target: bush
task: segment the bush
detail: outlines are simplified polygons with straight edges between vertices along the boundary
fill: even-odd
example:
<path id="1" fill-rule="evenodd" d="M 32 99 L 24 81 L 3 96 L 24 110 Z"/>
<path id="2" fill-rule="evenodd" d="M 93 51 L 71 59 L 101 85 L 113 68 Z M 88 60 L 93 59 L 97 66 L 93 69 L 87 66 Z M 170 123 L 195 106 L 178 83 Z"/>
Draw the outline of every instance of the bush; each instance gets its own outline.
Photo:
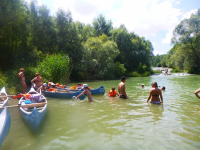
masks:
<path id="1" fill-rule="evenodd" d="M 6 80 L 7 80 L 5 76 L 3 75 L 1 71 L 0 72 L 0 89 L 4 88 L 2 87 L 7 87 L 7 85 Z"/>
<path id="2" fill-rule="evenodd" d="M 47 82 L 50 78 L 53 82 L 58 83 L 67 83 L 71 72 L 70 61 L 69 57 L 67 55 L 57 54 L 58 55 L 55 54 L 51 55 L 47 55 L 47 56 L 43 61 L 39 63 L 36 69 L 36 71 L 40 73 L 44 80 L 44 82 Z"/>

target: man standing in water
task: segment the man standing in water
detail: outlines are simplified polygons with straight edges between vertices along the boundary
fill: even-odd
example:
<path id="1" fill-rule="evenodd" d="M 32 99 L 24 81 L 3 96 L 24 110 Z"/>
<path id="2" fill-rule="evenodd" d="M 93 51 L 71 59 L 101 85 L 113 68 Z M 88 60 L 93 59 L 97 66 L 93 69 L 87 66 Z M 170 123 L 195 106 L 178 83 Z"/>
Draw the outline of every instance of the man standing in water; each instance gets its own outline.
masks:
<path id="1" fill-rule="evenodd" d="M 23 94 L 25 94 L 27 85 L 26 84 L 25 80 L 24 71 L 25 71 L 24 68 L 20 68 L 20 72 L 18 74 L 19 79 L 20 77 L 20 82 L 22 86 L 23 90 Z"/>
<path id="2" fill-rule="evenodd" d="M 121 77 L 121 81 L 118 86 L 118 92 L 120 96 L 119 97 L 124 99 L 128 99 L 125 89 L 125 86 L 126 78 L 127 77 L 123 76 Z"/>

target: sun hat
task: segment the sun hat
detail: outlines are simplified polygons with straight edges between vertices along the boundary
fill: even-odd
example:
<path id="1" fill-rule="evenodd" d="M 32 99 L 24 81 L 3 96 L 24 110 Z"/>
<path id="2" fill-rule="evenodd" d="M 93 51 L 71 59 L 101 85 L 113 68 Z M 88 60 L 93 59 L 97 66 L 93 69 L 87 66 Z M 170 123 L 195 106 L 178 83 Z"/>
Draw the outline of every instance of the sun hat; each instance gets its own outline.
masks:
<path id="1" fill-rule="evenodd" d="M 83 88 L 88 87 L 88 85 L 87 84 L 83 84 Z"/>
<path id="2" fill-rule="evenodd" d="M 47 87 L 47 84 L 45 83 L 42 84 L 46 87 Z"/>

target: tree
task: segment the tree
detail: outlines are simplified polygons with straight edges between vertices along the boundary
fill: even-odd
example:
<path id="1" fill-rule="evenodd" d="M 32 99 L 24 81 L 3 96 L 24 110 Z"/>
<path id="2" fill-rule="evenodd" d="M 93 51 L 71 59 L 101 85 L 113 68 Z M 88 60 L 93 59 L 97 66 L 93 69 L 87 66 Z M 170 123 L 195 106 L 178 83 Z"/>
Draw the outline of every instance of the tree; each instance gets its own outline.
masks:
<path id="1" fill-rule="evenodd" d="M 101 14 L 100 16 L 94 19 L 93 24 L 93 35 L 95 36 L 99 36 L 103 34 L 107 34 L 105 35 L 109 36 L 109 32 L 110 32 L 112 28 L 112 24 L 111 20 L 107 21 L 106 21 L 104 16 Z"/>

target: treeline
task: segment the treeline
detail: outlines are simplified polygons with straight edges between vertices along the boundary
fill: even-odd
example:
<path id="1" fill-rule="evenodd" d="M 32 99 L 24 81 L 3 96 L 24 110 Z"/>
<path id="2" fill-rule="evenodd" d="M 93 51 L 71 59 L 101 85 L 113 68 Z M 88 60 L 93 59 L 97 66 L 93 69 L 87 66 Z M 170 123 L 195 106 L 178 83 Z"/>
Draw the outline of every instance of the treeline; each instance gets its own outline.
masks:
<path id="1" fill-rule="evenodd" d="M 173 48 L 165 55 L 162 55 L 163 57 L 160 62 L 160 63 L 162 67 L 162 64 L 167 66 L 170 67 L 182 70 L 186 70 L 188 73 L 199 74 L 200 72 L 200 9 L 198 9 L 197 13 L 191 15 L 190 19 L 185 19 L 180 22 L 174 30 L 173 33 L 173 37 L 171 40 L 172 44 L 174 44 Z M 155 56 L 154 55 L 153 61 L 155 61 L 157 57 Z M 161 54 L 159 57 L 161 58 Z"/>
<path id="2" fill-rule="evenodd" d="M 92 24 L 86 24 L 79 22 L 74 22 L 70 11 L 65 11 L 61 9 L 58 9 L 54 17 L 50 15 L 50 10 L 45 6 L 38 6 L 36 0 L 31 1 L 29 5 L 21 0 L 5 0 L 0 2 L 0 69 L 8 76 L 11 74 L 15 76 L 15 74 L 21 67 L 25 68 L 26 79 L 34 75 L 35 71 L 41 71 L 43 76 L 47 79 L 53 77 L 52 73 L 60 75 L 54 78 L 59 82 L 60 78 L 58 78 L 64 74 L 71 74 L 70 79 L 74 80 L 91 79 L 113 79 L 122 75 L 134 76 L 140 74 L 147 75 L 151 75 L 150 60 L 153 55 L 153 47 L 151 42 L 142 37 L 140 37 L 133 32 L 129 33 L 125 26 L 122 25 L 118 28 L 114 28 L 111 20 L 106 20 L 102 14 L 93 20 Z M 67 58 L 66 67 L 63 63 L 62 57 Z M 59 63 L 64 67 L 56 70 Z M 66 72 L 61 72 L 66 69 Z"/>

